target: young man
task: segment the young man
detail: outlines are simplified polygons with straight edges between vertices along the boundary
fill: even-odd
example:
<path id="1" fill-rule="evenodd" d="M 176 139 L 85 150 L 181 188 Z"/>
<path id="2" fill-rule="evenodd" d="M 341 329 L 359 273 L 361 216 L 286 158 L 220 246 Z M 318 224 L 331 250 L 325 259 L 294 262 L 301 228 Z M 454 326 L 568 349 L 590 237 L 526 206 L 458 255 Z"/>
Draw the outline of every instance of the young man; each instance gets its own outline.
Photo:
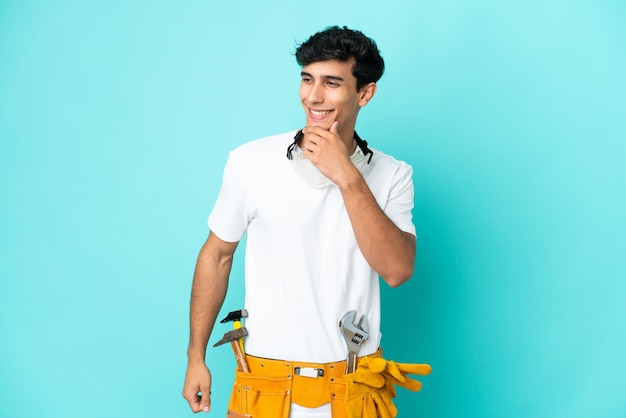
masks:
<path id="1" fill-rule="evenodd" d="M 378 416 L 384 407 L 395 417 L 393 384 L 403 372 L 427 374 L 430 367 L 399 367 L 380 358 L 380 303 L 379 276 L 392 288 L 401 285 L 412 276 L 416 247 L 415 228 L 412 223 L 413 189 L 411 166 L 370 148 L 354 131 L 359 110 L 373 98 L 385 65 L 374 41 L 349 28 L 331 27 L 312 36 L 296 50 L 296 60 L 302 66 L 300 96 L 307 123 L 303 129 L 250 142 L 232 151 L 225 168 L 222 187 L 209 219 L 210 234 L 199 254 L 192 289 L 188 366 L 183 394 L 194 412 L 210 411 L 211 374 L 205 364 L 206 345 L 227 292 L 228 278 L 238 240 L 247 232 L 245 271 L 245 307 L 250 314 L 245 323 L 249 335 L 245 340 L 245 351 L 251 372 L 238 371 L 229 407 L 229 417 L 328 417 L 357 416 Z M 369 337 L 359 345 L 359 371 L 345 376 L 347 347 L 338 324 L 344 313 L 355 310 L 366 318 Z M 367 398 L 370 406 L 356 413 L 354 405 Z M 372 375 L 368 361 L 379 366 Z M 377 373 L 385 376 L 384 382 L 373 375 Z M 313 374 L 299 370 L 316 370 Z"/>

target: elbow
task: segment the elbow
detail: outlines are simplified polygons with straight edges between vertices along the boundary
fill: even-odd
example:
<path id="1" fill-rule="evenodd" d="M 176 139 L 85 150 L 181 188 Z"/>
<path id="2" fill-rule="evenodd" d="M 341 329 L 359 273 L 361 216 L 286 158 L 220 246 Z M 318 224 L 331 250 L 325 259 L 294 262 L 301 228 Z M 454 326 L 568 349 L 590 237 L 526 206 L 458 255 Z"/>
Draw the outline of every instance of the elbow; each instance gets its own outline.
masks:
<path id="1" fill-rule="evenodd" d="M 401 246 L 395 246 L 396 250 L 386 258 L 383 264 L 384 268 L 378 273 L 386 284 L 393 288 L 395 288 L 405 283 L 413 276 L 416 251 L 416 239 L 414 235 L 404 232 L 402 235 L 403 241 Z"/>
<path id="2" fill-rule="evenodd" d="M 396 288 L 407 282 L 413 275 L 413 266 L 412 264 L 406 268 L 402 269 L 398 269 L 398 270 L 381 276 L 387 285 L 393 288 Z"/>

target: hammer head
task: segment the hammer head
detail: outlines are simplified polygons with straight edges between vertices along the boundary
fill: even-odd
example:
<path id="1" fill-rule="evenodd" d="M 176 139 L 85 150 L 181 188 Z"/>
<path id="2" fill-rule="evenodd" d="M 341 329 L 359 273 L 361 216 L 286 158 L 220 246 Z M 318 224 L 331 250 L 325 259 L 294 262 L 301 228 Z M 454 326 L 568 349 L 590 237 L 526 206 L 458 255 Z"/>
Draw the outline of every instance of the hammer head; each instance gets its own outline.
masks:
<path id="1" fill-rule="evenodd" d="M 220 321 L 220 323 L 225 323 L 231 321 L 238 321 L 242 319 L 242 318 L 246 318 L 248 317 L 248 313 L 246 309 L 242 309 L 242 310 L 233 311 L 228 314 L 225 318 Z"/>
<path id="2" fill-rule="evenodd" d="M 224 344 L 230 342 L 235 341 L 248 335 L 247 328 L 243 327 L 228 332 L 224 334 L 223 338 L 215 344 L 214 343 L 213 347 L 216 347 Z"/>

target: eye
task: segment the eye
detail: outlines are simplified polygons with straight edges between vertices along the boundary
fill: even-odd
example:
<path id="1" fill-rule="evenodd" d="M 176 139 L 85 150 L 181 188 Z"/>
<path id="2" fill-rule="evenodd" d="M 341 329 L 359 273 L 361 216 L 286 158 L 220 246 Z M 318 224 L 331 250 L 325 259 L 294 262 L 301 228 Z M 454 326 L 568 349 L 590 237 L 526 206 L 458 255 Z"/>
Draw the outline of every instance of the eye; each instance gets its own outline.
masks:
<path id="1" fill-rule="evenodd" d="M 312 78 L 308 77 L 302 77 L 302 81 L 303 83 L 307 83 L 307 84 L 312 82 Z"/>
<path id="2" fill-rule="evenodd" d="M 332 87 L 339 87 L 339 84 L 336 82 L 332 81 L 328 81 L 326 82 L 327 86 Z"/>

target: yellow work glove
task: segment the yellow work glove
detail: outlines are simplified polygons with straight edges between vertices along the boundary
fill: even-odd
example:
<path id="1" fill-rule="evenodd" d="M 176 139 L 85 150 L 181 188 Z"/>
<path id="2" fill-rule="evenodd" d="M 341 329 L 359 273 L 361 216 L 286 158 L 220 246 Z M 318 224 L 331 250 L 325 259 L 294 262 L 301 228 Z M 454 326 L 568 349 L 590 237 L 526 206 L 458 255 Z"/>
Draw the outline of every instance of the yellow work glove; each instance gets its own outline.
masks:
<path id="1" fill-rule="evenodd" d="M 394 385 L 398 385 L 417 392 L 423 386 L 420 382 L 406 376 L 408 374 L 428 375 L 431 371 L 431 367 L 426 364 L 404 364 L 386 360 L 382 358 L 366 357 L 361 360 L 355 372 L 345 375 L 346 387 L 346 409 L 348 418 L 393 418 L 397 416 L 397 409 L 391 400 L 396 394 Z"/>

